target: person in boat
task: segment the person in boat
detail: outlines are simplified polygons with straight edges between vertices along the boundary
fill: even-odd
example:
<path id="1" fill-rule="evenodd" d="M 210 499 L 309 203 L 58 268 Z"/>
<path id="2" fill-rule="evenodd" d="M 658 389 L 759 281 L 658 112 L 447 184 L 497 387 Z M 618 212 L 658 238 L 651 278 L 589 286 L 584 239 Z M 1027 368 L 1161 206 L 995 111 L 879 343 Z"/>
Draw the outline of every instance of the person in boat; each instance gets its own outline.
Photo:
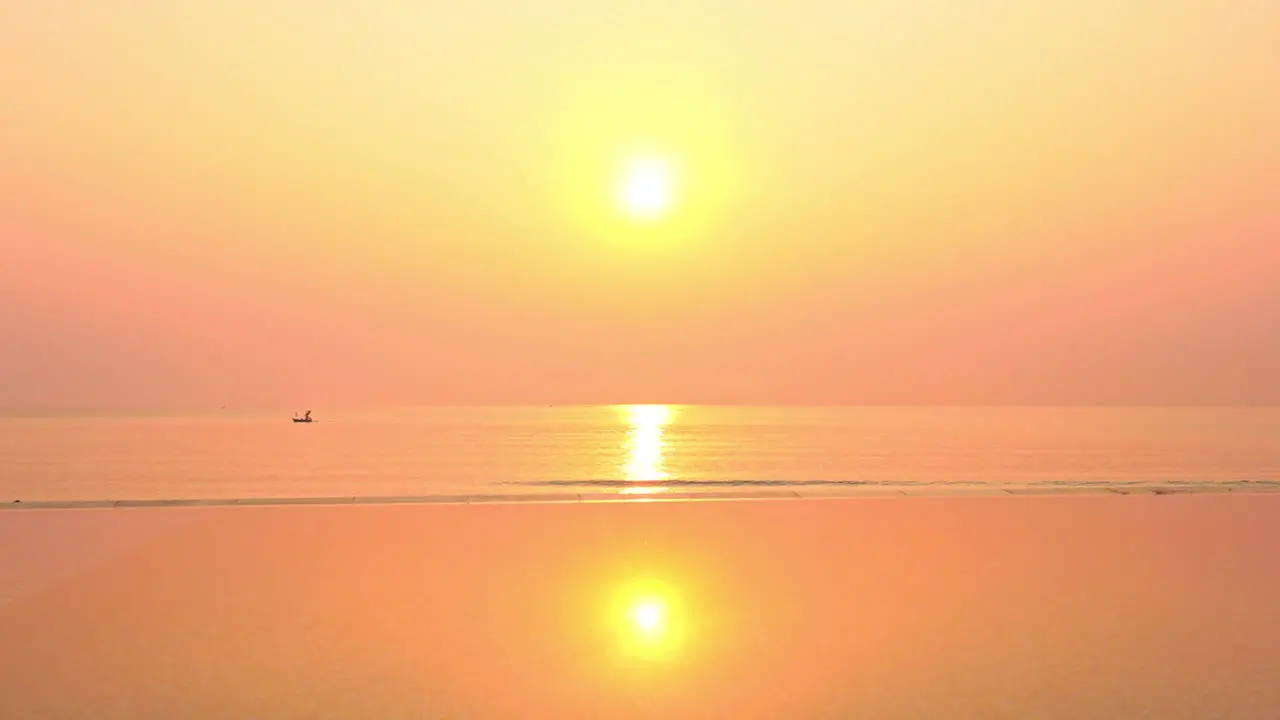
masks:
<path id="1" fill-rule="evenodd" d="M 306 421 L 310 421 L 311 419 L 311 411 L 309 410 L 304 413 L 303 419 Z"/>

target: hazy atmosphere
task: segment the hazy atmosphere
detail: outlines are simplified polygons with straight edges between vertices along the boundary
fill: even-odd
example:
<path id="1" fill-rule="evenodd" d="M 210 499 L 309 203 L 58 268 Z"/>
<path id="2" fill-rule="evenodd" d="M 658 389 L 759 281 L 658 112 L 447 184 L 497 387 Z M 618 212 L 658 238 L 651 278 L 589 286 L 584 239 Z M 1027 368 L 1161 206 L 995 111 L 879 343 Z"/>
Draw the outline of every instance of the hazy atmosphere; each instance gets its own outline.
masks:
<path id="1" fill-rule="evenodd" d="M 0 6 L 0 408 L 457 403 L 1180 403 L 1280 402 L 1280 4 L 1262 0 L 1211 3 L 1180 0 L 860 3 L 690 0 L 429 3 L 265 0 L 55 1 Z"/>
<path id="2" fill-rule="evenodd" d="M 0 718 L 33 718 L 797 718 L 1280 718 L 1280 157 L 1280 0 L 465 0 L 22 0 L 0 4 Z"/>

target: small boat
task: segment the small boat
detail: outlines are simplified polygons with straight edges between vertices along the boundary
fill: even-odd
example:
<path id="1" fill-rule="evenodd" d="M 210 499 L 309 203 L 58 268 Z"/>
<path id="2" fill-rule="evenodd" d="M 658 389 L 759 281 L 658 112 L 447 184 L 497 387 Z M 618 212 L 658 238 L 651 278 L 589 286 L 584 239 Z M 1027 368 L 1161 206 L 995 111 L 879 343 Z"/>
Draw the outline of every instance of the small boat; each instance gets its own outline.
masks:
<path id="1" fill-rule="evenodd" d="M 292 422 L 297 423 L 308 423 L 313 422 L 311 416 L 311 412 L 309 409 L 301 418 L 295 415 L 292 419 Z"/>

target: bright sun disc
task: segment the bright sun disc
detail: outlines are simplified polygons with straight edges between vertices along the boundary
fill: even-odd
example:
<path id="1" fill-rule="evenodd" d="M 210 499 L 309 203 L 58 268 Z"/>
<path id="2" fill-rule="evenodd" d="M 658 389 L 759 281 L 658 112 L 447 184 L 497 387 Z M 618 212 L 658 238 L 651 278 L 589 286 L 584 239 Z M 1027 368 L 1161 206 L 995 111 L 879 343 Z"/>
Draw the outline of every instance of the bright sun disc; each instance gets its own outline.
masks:
<path id="1" fill-rule="evenodd" d="M 619 202 L 627 213 L 636 219 L 654 219 L 665 215 L 669 210 L 674 200 L 674 181 L 670 166 L 666 161 L 656 158 L 642 158 L 631 161 L 624 170 L 619 190 Z"/>
<path id="2" fill-rule="evenodd" d="M 665 605 L 661 601 L 654 599 L 647 599 L 637 602 L 632 611 L 632 619 L 639 630 L 646 635 L 650 635 L 660 632 L 665 623 L 666 611 Z"/>

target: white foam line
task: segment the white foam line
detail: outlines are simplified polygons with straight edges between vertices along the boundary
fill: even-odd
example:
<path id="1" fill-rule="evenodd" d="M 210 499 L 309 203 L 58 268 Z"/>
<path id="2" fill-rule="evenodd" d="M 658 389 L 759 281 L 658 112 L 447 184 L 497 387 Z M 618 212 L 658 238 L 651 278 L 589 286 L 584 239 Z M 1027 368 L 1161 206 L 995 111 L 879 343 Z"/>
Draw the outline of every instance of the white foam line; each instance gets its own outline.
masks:
<path id="1" fill-rule="evenodd" d="M 14 501 L 0 504 L 0 510 L 107 509 L 259 506 L 328 505 L 525 504 L 603 503 L 628 503 L 727 500 L 816 500 L 931 497 L 981 497 L 985 496 L 1044 497 L 1089 495 L 1130 496 L 1148 496 L 1203 494 L 1268 494 L 1280 492 L 1280 485 L 1268 483 L 1242 484 L 1165 485 L 1137 486 L 945 488 L 940 486 L 900 488 L 872 487 L 835 493 L 803 494 L 795 489 L 745 489 L 729 491 L 657 492 L 641 494 L 629 494 L 613 492 L 585 493 L 533 493 L 515 494 L 493 493 L 461 495 L 382 496 L 203 498 Z"/>

